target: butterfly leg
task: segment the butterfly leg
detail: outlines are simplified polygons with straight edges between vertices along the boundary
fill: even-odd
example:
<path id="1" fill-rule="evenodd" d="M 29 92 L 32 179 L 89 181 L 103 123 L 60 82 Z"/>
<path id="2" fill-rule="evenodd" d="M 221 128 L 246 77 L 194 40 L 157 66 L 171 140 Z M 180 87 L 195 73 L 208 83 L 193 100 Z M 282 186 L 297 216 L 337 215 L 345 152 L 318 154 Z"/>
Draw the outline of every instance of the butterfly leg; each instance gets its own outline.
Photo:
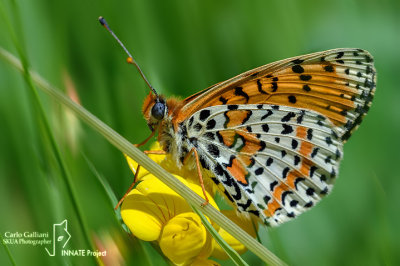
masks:
<path id="1" fill-rule="evenodd" d="M 120 200 L 116 206 L 115 209 L 116 211 L 122 203 L 123 201 L 129 193 L 133 188 L 137 182 L 137 179 L 140 168 L 140 167 L 139 163 L 138 165 L 135 172 L 134 179 L 132 183 L 125 194 L 124 195 Z M 155 150 L 153 151 L 144 151 L 144 153 L 148 155 L 148 154 L 165 155 L 166 153 L 165 151 L 161 150 Z"/>
<path id="2" fill-rule="evenodd" d="M 200 184 L 206 201 L 201 204 L 202 207 L 206 206 L 209 202 L 209 200 L 207 196 L 205 188 L 201 171 L 199 158 L 197 150 L 194 148 L 192 148 L 190 152 L 186 155 L 184 159 L 184 163 L 185 163 L 188 157 L 193 153 L 195 157 L 197 172 L 199 179 Z"/>
<path id="3" fill-rule="evenodd" d="M 156 131 L 154 130 L 152 130 L 152 132 L 145 140 L 138 144 L 134 144 L 135 147 L 139 147 L 142 146 L 148 142 L 154 135 Z M 145 152 L 146 154 L 146 151 Z"/>

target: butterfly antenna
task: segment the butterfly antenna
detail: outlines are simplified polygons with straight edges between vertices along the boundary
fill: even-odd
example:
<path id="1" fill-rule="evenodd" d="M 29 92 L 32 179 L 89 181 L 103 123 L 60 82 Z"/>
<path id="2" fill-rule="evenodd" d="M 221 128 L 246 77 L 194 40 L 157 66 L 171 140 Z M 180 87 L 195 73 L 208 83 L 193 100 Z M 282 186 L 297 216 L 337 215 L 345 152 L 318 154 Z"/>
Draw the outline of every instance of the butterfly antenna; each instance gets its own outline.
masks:
<path id="1" fill-rule="evenodd" d="M 158 95 L 156 91 L 151 85 L 147 79 L 139 66 L 133 58 L 132 56 L 124 45 L 119 39 L 116 35 L 110 28 L 108 24 L 105 19 L 101 16 L 100 15 L 99 20 L 100 24 L 105 27 L 108 31 L 114 38 L 124 50 L 127 55 L 128 55 L 127 62 L 130 64 L 134 65 L 139 72 L 141 76 L 144 80 L 148 86 L 157 97 L 158 97 Z"/>

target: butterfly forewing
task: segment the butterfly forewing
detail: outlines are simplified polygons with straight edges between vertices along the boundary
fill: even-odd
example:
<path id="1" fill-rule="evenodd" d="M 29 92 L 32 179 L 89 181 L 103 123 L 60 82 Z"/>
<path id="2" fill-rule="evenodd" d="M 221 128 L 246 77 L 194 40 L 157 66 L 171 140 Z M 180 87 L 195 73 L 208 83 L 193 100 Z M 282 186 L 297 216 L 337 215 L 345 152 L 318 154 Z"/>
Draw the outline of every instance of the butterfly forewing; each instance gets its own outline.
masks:
<path id="1" fill-rule="evenodd" d="M 344 141 L 349 138 L 353 130 L 357 127 L 368 110 L 374 94 L 375 86 L 375 71 L 371 55 L 366 51 L 359 49 L 337 49 L 291 58 L 266 65 L 244 73 L 229 80 L 217 84 L 185 100 L 185 104 L 178 116 L 175 118 L 177 122 L 181 122 L 201 108 L 209 106 L 233 104 L 270 104 L 283 105 L 315 111 L 328 118 L 336 128 L 339 137 Z"/>
<path id="2" fill-rule="evenodd" d="M 227 192 L 239 210 L 257 215 L 267 224 L 275 225 L 294 217 L 315 204 L 321 197 L 329 192 L 338 171 L 338 165 L 342 152 L 342 144 L 331 122 L 320 114 L 307 110 L 281 106 L 261 104 L 248 104 L 244 105 L 228 105 L 207 107 L 197 112 L 187 121 L 188 137 L 197 140 L 197 148 L 198 152 L 215 175 L 217 182 L 221 182 Z"/>

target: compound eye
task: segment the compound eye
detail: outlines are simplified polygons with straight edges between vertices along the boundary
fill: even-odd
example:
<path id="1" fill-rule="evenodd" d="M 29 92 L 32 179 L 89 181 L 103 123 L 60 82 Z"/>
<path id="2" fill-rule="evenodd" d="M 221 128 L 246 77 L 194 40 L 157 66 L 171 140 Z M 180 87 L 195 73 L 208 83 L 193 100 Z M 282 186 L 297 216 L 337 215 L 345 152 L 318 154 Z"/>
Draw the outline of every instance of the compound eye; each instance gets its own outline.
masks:
<path id="1" fill-rule="evenodd" d="M 166 108 L 165 103 L 161 102 L 156 102 L 152 108 L 151 113 L 151 114 L 154 118 L 158 120 L 162 120 L 164 116 L 165 108 Z"/>

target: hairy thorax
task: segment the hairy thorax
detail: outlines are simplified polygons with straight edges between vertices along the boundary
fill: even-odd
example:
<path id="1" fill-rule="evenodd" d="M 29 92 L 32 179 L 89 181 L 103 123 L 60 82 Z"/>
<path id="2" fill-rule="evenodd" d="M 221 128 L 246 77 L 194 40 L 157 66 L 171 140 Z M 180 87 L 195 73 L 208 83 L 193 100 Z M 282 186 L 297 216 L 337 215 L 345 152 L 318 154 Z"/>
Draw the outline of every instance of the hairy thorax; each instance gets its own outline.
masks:
<path id="1" fill-rule="evenodd" d="M 186 156 L 193 147 L 191 143 L 187 141 L 188 136 L 186 130 L 181 130 L 184 128 L 181 126 L 177 126 L 177 128 L 173 127 L 172 117 L 168 115 L 161 123 L 159 127 L 158 136 L 158 140 L 163 150 L 169 154 L 172 160 L 178 168 L 182 168 L 184 161 Z M 185 161 L 185 166 L 189 166 L 189 168 L 195 167 L 190 157 L 186 159 L 189 159 Z"/>
<path id="2" fill-rule="evenodd" d="M 170 173 L 178 175 L 191 180 L 195 183 L 199 184 L 199 178 L 197 170 L 196 161 L 194 154 L 189 152 L 194 148 L 196 148 L 196 138 L 191 138 L 187 131 L 184 123 L 178 124 L 175 128 L 173 125 L 173 120 L 171 116 L 167 116 L 160 124 L 158 132 L 158 141 L 163 150 L 167 153 L 165 159 L 161 162 L 161 166 Z M 215 175 L 210 171 L 203 156 L 199 154 L 200 171 L 201 171 L 206 190 L 211 193 L 215 193 L 216 189 L 212 180 Z"/>

